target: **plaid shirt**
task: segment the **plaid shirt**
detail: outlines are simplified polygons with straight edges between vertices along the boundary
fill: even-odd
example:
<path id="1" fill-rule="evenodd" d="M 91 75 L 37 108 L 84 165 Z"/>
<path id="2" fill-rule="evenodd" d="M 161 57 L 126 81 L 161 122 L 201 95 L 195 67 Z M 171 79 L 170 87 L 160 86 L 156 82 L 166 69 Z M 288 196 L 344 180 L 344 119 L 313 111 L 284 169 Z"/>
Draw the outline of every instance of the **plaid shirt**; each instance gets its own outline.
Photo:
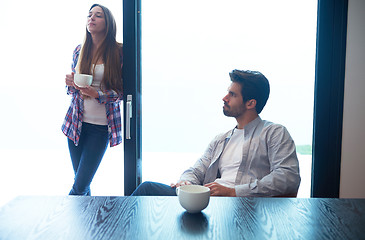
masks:
<path id="1" fill-rule="evenodd" d="M 108 124 L 108 128 L 110 144 L 110 147 L 116 146 L 122 142 L 122 127 L 121 120 L 120 103 L 122 100 L 122 94 L 119 94 L 113 90 L 105 90 L 103 91 L 98 91 L 99 97 L 95 99 L 101 104 L 105 105 Z M 83 99 L 80 93 L 80 91 L 71 86 L 67 86 L 67 94 L 72 96 L 71 104 L 67 112 L 64 122 L 62 126 L 62 132 L 70 139 L 74 142 L 77 147 L 80 137 L 82 126 L 83 115 L 84 109 Z M 81 49 L 81 45 L 78 45 L 74 51 L 73 56 L 72 70 L 75 74 L 75 69 Z M 121 55 L 121 63 L 122 61 L 122 53 Z"/>

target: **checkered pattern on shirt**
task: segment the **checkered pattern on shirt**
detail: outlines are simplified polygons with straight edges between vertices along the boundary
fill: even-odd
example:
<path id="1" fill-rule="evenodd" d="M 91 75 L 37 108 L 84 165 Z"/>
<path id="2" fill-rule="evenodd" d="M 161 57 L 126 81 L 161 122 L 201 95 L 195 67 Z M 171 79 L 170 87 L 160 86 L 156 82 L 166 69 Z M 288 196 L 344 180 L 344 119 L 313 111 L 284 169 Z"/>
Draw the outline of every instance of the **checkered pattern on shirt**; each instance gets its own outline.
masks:
<path id="1" fill-rule="evenodd" d="M 106 90 L 102 91 L 98 91 L 99 97 L 97 101 L 102 104 L 105 104 L 108 123 L 109 138 L 111 147 L 118 145 L 122 142 L 122 129 L 121 118 L 120 105 L 123 96 L 112 90 Z M 62 128 L 62 132 L 77 145 L 78 145 L 81 133 L 82 125 L 83 114 L 84 110 L 83 99 L 79 91 L 73 87 L 67 86 L 67 94 L 72 96 L 71 104 L 66 114 Z M 75 68 L 77 63 L 81 48 L 81 45 L 78 45 L 74 51 L 73 56 L 72 71 L 75 72 Z M 121 63 L 122 61 L 122 55 L 121 57 Z"/>

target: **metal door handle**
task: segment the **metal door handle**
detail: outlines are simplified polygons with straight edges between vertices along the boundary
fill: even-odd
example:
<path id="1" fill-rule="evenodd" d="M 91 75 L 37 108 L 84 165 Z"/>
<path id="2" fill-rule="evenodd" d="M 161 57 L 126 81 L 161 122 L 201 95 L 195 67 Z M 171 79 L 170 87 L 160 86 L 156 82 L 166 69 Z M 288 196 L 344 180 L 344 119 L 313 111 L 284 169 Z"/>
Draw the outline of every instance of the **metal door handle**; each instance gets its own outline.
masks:
<path id="1" fill-rule="evenodd" d="M 131 126 L 132 110 L 132 95 L 127 95 L 126 110 L 126 139 L 131 139 Z"/>

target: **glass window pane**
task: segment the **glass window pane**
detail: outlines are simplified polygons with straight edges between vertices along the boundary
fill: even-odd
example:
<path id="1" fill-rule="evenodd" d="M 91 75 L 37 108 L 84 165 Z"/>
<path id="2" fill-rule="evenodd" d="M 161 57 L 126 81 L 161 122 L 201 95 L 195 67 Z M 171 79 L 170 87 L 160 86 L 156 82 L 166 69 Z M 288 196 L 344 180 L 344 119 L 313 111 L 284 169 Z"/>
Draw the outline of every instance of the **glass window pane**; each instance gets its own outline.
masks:
<path id="1" fill-rule="evenodd" d="M 75 1 L 65 0 L 58 4 L 51 1 L 38 0 L 32 1 L 19 0 L 2 2 L 0 18 L 2 33 L 0 48 L 2 77 L 1 83 L 3 91 L 0 95 L 2 110 L 0 129 L 1 134 L 0 145 L 0 178 L 1 186 L 0 205 L 18 195 L 67 195 L 73 185 L 73 172 L 68 150 L 66 138 L 61 131 L 61 126 L 71 99 L 65 92 L 65 74 L 71 72 L 72 53 L 76 46 L 82 42 L 85 34 L 86 19 L 88 12 L 94 1 Z M 92 184 L 92 195 L 123 195 L 123 144 L 117 147 L 108 149 Z M 118 25 L 117 41 L 122 42 L 122 1 L 108 0 L 100 0 L 99 3 L 108 7 L 113 13 Z"/>
<path id="2" fill-rule="evenodd" d="M 143 79 L 142 83 L 143 119 L 143 180 L 159 181 L 168 184 L 176 181 L 184 170 L 195 163 L 214 136 L 235 127 L 235 119 L 225 117 L 222 112 L 222 99 L 230 82 L 228 73 L 234 69 L 260 70 L 269 79 L 271 86 L 270 98 L 260 117 L 281 124 L 287 127 L 298 147 L 302 180 L 299 196 L 310 197 L 310 187 L 311 155 L 316 30 L 316 16 L 317 8 L 316 1 L 307 1 L 295 2 L 287 0 L 275 1 L 249 1 L 235 0 L 222 2 L 208 0 L 194 1 L 190 0 L 184 1 L 157 0 L 142 2 L 142 25 L 143 39 L 142 43 Z"/>

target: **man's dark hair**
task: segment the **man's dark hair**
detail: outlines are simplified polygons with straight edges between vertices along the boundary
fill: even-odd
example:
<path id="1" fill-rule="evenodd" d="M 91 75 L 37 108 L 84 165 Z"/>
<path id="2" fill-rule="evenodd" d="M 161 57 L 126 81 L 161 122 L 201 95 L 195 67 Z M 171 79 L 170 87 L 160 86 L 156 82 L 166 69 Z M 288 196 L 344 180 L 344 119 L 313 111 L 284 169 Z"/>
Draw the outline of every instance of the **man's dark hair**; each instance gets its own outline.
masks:
<path id="1" fill-rule="evenodd" d="M 229 73 L 232 82 L 236 82 L 240 84 L 242 89 L 241 92 L 243 99 L 244 104 L 247 100 L 256 99 L 256 110 L 258 114 L 262 111 L 269 97 L 270 91 L 270 86 L 268 81 L 266 77 L 261 73 L 257 71 L 239 70 L 236 69 Z"/>

